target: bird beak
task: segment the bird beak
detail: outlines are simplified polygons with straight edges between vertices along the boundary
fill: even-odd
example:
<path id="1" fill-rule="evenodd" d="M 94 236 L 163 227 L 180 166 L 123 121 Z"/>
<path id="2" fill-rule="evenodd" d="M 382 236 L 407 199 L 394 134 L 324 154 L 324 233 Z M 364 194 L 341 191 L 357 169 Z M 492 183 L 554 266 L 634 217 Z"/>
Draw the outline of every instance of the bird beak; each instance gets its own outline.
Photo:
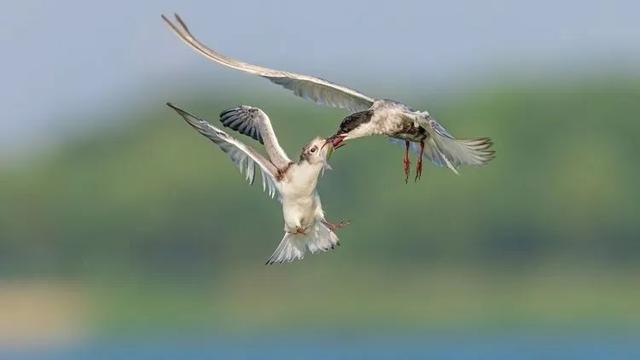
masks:
<path id="1" fill-rule="evenodd" d="M 344 141 L 346 135 L 342 134 L 337 134 L 327 139 L 327 142 L 331 142 L 331 145 L 332 143 L 334 149 L 337 149 L 347 144 Z"/>

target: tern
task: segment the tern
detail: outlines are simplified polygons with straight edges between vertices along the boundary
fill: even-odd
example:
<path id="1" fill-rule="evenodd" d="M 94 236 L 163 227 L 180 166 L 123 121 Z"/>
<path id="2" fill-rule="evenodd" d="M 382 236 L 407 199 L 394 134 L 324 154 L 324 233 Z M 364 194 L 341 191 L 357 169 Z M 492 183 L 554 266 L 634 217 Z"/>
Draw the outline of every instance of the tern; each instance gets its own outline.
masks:
<path id="1" fill-rule="evenodd" d="M 207 47 L 193 36 L 183 20 L 175 13 L 175 23 L 162 14 L 162 17 L 179 38 L 196 51 L 213 61 L 231 68 L 263 77 L 292 91 L 296 95 L 319 104 L 346 109 L 353 112 L 340 123 L 337 133 L 329 138 L 336 149 L 349 140 L 372 135 L 385 135 L 399 142 L 404 142 L 405 149 L 403 160 L 403 167 L 405 175 L 405 183 L 408 179 L 410 165 L 409 148 L 418 154 L 415 180 L 420 179 L 422 172 L 422 158 L 426 157 L 438 166 L 445 166 L 457 174 L 460 165 L 483 165 L 495 157 L 495 152 L 491 149 L 492 143 L 490 138 L 456 139 L 426 111 L 417 111 L 397 101 L 372 98 L 355 90 L 317 77 L 276 70 L 243 62 L 226 56 Z"/>
<path id="2" fill-rule="evenodd" d="M 267 264 L 290 262 L 302 259 L 307 251 L 313 253 L 329 250 L 340 244 L 335 231 L 347 225 L 349 222 L 331 223 L 326 220 L 316 188 L 319 177 L 328 166 L 327 159 L 333 151 L 333 145 L 325 139 L 317 137 L 304 147 L 297 162 L 291 161 L 279 144 L 267 114 L 257 107 L 241 106 L 221 112 L 221 120 L 224 125 L 253 138 L 264 144 L 268 159 L 254 149 L 235 139 L 222 130 L 171 103 L 166 104 L 173 109 L 191 126 L 214 143 L 231 158 L 249 183 L 254 183 L 256 168 L 261 171 L 263 188 L 271 198 L 276 197 L 281 202 L 284 220 L 284 236 L 272 256 L 268 259 Z"/>

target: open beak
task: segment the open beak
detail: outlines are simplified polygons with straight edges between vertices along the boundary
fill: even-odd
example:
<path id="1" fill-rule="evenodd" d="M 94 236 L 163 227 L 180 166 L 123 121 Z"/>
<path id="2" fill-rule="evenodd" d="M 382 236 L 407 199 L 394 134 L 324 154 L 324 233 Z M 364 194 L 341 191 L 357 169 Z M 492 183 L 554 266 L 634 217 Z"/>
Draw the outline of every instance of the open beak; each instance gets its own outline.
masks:
<path id="1" fill-rule="evenodd" d="M 337 149 L 347 144 L 346 143 L 344 139 L 345 139 L 345 135 L 343 134 L 338 134 L 340 135 L 335 135 L 327 139 L 327 142 L 331 142 L 331 145 L 332 143 L 334 149 Z"/>

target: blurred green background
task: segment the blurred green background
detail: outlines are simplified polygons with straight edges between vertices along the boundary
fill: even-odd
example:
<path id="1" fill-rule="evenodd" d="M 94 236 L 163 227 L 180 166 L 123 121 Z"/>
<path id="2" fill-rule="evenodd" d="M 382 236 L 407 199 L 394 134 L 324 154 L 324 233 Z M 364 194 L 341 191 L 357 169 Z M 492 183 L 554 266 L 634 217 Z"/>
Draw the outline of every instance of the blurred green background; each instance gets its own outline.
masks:
<path id="1" fill-rule="evenodd" d="M 471 96 L 451 95 L 434 100 L 414 99 L 411 104 L 434 103 L 432 112 L 460 136 L 492 136 L 498 156 L 488 167 L 463 170 L 460 176 L 430 165 L 422 182 L 403 184 L 401 165 L 402 149 L 379 137 L 351 143 L 332 158 L 334 170 L 325 174 L 319 187 L 329 218 L 352 219 L 352 225 L 341 232 L 343 246 L 332 252 L 283 266 L 262 265 L 281 239 L 282 220 L 279 204 L 263 195 L 259 186 L 249 187 L 223 153 L 187 126 L 159 99 L 154 109 L 128 107 L 120 110 L 129 123 L 117 130 L 82 135 L 54 149 L 50 153 L 2 170 L 1 267 L 4 279 L 59 279 L 79 285 L 89 304 L 96 329 L 109 332 L 156 330 L 166 327 L 214 326 L 243 331 L 272 328 L 390 325 L 400 327 L 482 326 L 497 327 L 552 325 L 564 327 L 640 325 L 640 290 L 637 286 L 640 252 L 636 234 L 640 201 L 636 187 L 640 180 L 632 134 L 639 131 L 640 82 L 615 79 L 588 82 L 566 88 L 553 83 L 533 90 L 510 86 L 496 87 Z M 225 94 L 214 91 L 195 92 L 190 103 L 179 104 L 216 123 L 218 112 L 239 103 L 260 104 L 270 115 L 283 146 L 293 155 L 313 136 L 333 132 L 340 111 L 317 108 L 293 101 L 291 105 L 248 93 Z"/>
<path id="2" fill-rule="evenodd" d="M 494 81 L 462 80 L 455 86 L 430 88 L 428 78 L 400 84 L 379 80 L 373 91 L 427 110 L 458 137 L 488 136 L 494 140 L 497 157 L 486 168 L 463 168 L 460 176 L 428 164 L 420 182 L 403 184 L 402 149 L 381 137 L 352 142 L 330 159 L 334 170 L 326 173 L 318 187 L 329 219 L 350 219 L 353 224 L 340 232 L 342 246 L 333 252 L 306 257 L 302 262 L 272 266 L 262 265 L 283 236 L 280 205 L 262 194 L 259 186 L 248 186 L 224 154 L 182 122 L 164 103 L 169 101 L 217 124 L 220 111 L 241 104 L 259 106 L 269 114 L 283 146 L 293 158 L 311 137 L 332 134 L 345 111 L 315 106 L 269 84 L 233 73 L 216 84 L 216 75 L 226 71 L 202 62 L 211 77 L 198 82 L 185 72 L 171 77 L 169 82 L 145 82 L 121 100 L 58 116 L 79 125 L 91 117 L 91 124 L 33 152 L 20 153 L 0 161 L 0 311 L 0 345 L 8 348 L 25 344 L 36 348 L 122 337 L 136 339 L 167 335 L 248 338 L 266 334 L 415 334 L 438 332 L 492 333 L 621 334 L 636 336 L 640 323 L 640 245 L 638 241 L 640 169 L 637 164 L 640 103 L 640 79 L 635 72 L 604 66 L 566 78 L 552 73 L 534 78 L 495 71 Z M 181 51 L 197 59 L 170 37 L 170 53 Z M 248 138 L 237 136 L 254 147 L 260 145 Z M 48 131 L 35 124 L 29 132 Z M 158 18 L 155 31 L 165 31 Z"/>

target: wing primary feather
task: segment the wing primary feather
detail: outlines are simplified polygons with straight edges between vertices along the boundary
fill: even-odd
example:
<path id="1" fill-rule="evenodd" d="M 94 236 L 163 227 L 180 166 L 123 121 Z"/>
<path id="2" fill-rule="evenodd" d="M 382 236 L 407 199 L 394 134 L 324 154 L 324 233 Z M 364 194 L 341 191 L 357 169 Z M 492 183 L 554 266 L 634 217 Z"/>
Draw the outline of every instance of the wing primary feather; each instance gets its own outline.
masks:
<path id="1" fill-rule="evenodd" d="M 176 35 L 190 47 L 210 60 L 231 68 L 263 77 L 278 85 L 290 90 L 296 95 L 313 101 L 319 104 L 348 109 L 353 112 L 365 110 L 373 105 L 374 99 L 347 87 L 319 78 L 311 76 L 276 70 L 243 62 L 226 56 L 206 46 L 193 36 L 186 24 L 178 14 L 174 13 L 176 24 L 162 14 L 162 18 Z"/>
<path id="2" fill-rule="evenodd" d="M 223 111 L 220 119 L 223 125 L 230 127 L 235 130 L 256 140 L 263 144 L 271 162 L 278 168 L 282 168 L 288 165 L 291 161 L 284 150 L 281 148 L 268 116 L 265 112 L 258 108 L 245 105 L 242 105 L 237 107 Z"/>
<path id="3" fill-rule="evenodd" d="M 182 109 L 170 103 L 166 104 L 173 109 L 191 126 L 218 146 L 223 152 L 227 154 L 234 164 L 240 171 L 243 176 L 250 184 L 254 184 L 256 167 L 259 167 L 263 182 L 263 190 L 267 188 L 270 189 L 268 195 L 273 198 L 277 194 L 279 194 L 277 184 L 278 181 L 275 176 L 277 169 L 273 164 L 253 149 L 230 136 L 223 131 L 215 127 L 209 123 Z"/>

